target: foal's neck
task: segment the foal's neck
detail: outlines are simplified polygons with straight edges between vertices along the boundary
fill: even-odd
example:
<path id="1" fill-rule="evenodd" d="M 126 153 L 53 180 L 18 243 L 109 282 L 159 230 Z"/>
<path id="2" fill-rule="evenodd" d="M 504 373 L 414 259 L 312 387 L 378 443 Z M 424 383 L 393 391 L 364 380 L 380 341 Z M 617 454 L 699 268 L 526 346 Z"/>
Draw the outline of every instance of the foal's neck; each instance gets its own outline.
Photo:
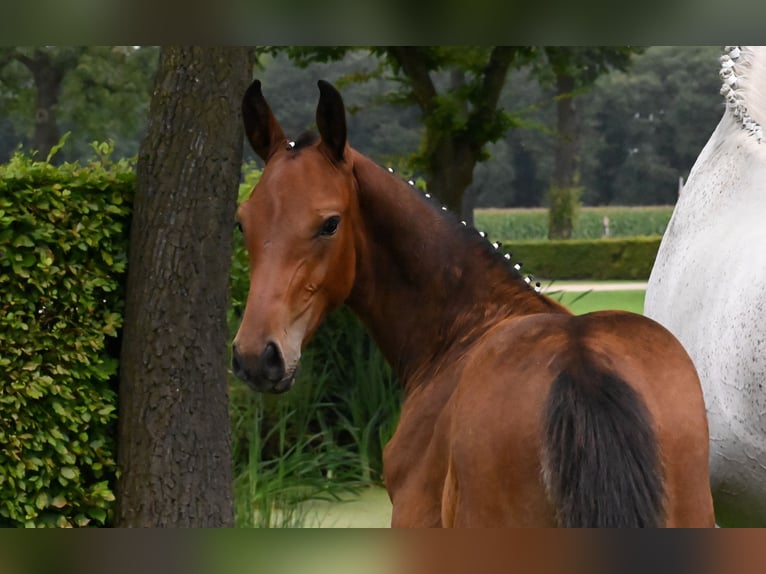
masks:
<path id="1" fill-rule="evenodd" d="M 362 222 L 357 239 L 357 278 L 348 303 L 364 322 L 400 379 L 410 388 L 442 368 L 448 367 L 447 357 L 458 357 L 494 324 L 510 316 L 544 312 L 566 312 L 563 307 L 534 291 L 512 267 L 474 230 L 455 221 L 421 193 L 360 154 L 353 152 L 354 170 L 359 185 L 358 198 Z"/>

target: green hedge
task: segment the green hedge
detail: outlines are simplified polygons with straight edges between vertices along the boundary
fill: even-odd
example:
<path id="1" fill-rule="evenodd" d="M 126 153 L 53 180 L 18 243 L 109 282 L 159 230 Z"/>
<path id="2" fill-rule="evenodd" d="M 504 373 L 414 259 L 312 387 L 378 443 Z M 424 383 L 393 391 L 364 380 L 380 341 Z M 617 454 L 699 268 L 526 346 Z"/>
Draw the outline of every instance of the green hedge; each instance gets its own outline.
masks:
<path id="1" fill-rule="evenodd" d="M 503 241 L 504 250 L 513 253 L 513 260 L 523 262 L 523 270 L 538 277 L 551 280 L 580 279 L 606 280 L 617 279 L 643 280 L 648 279 L 660 245 L 661 236 L 652 237 L 618 238 L 587 240 L 535 241 L 521 242 Z"/>
<path id="2" fill-rule="evenodd" d="M 102 525 L 109 522 L 116 468 L 115 458 L 116 380 L 118 348 L 117 335 L 122 322 L 124 273 L 126 269 L 127 229 L 135 177 L 128 162 L 54 165 L 17 155 L 8 164 L 0 166 L 0 446 L 0 526 L 67 526 Z M 108 157 L 110 147 L 101 145 L 96 151 Z"/>

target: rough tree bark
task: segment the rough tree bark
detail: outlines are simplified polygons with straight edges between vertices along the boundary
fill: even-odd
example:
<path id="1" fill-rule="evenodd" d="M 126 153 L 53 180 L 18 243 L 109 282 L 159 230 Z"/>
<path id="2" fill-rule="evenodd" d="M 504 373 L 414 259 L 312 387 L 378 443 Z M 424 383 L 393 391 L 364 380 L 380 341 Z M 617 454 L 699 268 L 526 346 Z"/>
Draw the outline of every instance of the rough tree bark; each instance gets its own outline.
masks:
<path id="1" fill-rule="evenodd" d="M 243 145 L 240 111 L 241 98 L 251 78 L 253 58 L 249 48 L 184 48 L 162 48 L 152 101 L 148 131 L 139 151 L 136 194 L 130 241 L 126 312 L 121 358 L 118 462 L 120 467 L 116 524 L 122 527 L 208 527 L 233 525 L 232 478 L 226 359 L 228 343 L 226 313 L 233 224 Z"/>

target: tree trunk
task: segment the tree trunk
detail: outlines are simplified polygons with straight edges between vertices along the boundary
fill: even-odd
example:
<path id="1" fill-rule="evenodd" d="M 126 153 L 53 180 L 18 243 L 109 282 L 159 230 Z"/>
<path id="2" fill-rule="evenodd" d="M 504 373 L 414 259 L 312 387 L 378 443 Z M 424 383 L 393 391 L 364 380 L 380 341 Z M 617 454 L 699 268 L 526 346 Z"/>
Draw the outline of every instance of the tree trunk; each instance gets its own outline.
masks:
<path id="1" fill-rule="evenodd" d="M 66 74 L 77 65 L 78 56 L 68 51 L 64 57 L 57 58 L 49 52 L 42 49 L 36 49 L 31 55 L 19 52 L 14 52 L 13 57 L 25 66 L 32 75 L 36 93 L 35 102 L 35 125 L 32 143 L 32 149 L 37 151 L 39 159 L 45 160 L 51 150 L 60 140 L 60 135 L 57 119 L 57 111 L 62 83 Z"/>
<path id="2" fill-rule="evenodd" d="M 567 74 L 557 74 L 556 81 L 557 109 L 557 133 L 555 149 L 554 184 L 563 188 L 573 187 L 575 183 L 577 150 L 577 131 L 576 112 L 573 97 L 575 86 L 575 81 L 573 77 Z"/>
<path id="3" fill-rule="evenodd" d="M 226 319 L 233 224 L 243 145 L 240 111 L 240 100 L 251 78 L 253 59 L 249 48 L 162 48 L 152 101 L 148 131 L 139 151 L 137 185 L 131 232 L 126 311 L 121 359 L 119 431 L 118 527 L 208 527 L 233 525 L 233 504 L 227 366 L 228 333 Z"/>
<path id="4" fill-rule="evenodd" d="M 47 157 L 54 145 L 58 143 L 60 136 L 56 115 L 64 72 L 52 67 L 46 66 L 40 68 L 33 74 L 36 88 L 35 126 L 33 140 L 33 148 L 38 151 L 38 157 L 43 160 Z"/>
<path id="5" fill-rule="evenodd" d="M 462 218 L 469 218 L 468 223 L 472 224 L 472 215 L 466 212 L 472 211 L 472 206 L 466 205 L 464 210 L 463 200 L 464 192 L 472 182 L 474 168 L 478 160 L 471 146 L 453 135 L 442 134 L 435 136 L 439 140 L 429 146 L 428 164 L 426 178 L 427 189 L 434 195 L 439 198 L 448 209 Z"/>
<path id="6" fill-rule="evenodd" d="M 549 194 L 549 239 L 568 239 L 572 236 L 575 215 L 579 202 L 579 190 L 576 186 L 577 172 L 577 121 L 573 95 L 575 84 L 574 77 L 566 73 L 556 73 L 557 114 L 557 136 L 555 141 L 554 172 L 552 184 Z"/>
<path id="7" fill-rule="evenodd" d="M 388 52 L 411 82 L 412 95 L 423 113 L 426 130 L 424 149 L 427 191 L 440 199 L 449 210 L 471 223 L 473 219 L 473 198 L 469 197 L 464 202 L 464 193 L 472 181 L 474 168 L 481 158 L 485 145 L 501 136 L 503 132 L 496 133 L 498 116 L 497 104 L 510 66 L 519 51 L 518 47 L 501 46 L 493 48 L 482 72 L 471 107 L 464 99 L 457 113 L 465 116 L 464 127 L 458 130 L 444 127 L 440 121 L 433 122 L 430 116 L 439 114 L 439 95 L 431 77 L 427 55 L 421 47 L 405 46 L 388 47 Z M 454 91 L 460 91 L 466 84 L 465 72 L 459 69 L 451 69 L 450 74 L 451 86 Z"/>

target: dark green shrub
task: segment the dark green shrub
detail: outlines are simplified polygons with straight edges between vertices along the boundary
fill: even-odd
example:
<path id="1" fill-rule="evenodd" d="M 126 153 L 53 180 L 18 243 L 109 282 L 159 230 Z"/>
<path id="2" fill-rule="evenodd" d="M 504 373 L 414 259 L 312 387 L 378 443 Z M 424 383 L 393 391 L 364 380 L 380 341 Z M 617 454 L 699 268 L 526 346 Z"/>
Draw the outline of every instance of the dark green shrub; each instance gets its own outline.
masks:
<path id="1" fill-rule="evenodd" d="M 127 161 L 87 165 L 67 164 L 56 167 L 18 155 L 0 169 L 0 445 L 0 524 L 7 526 L 78 526 L 107 524 L 113 499 L 112 486 L 116 473 L 113 426 L 116 416 L 117 335 L 122 322 L 124 273 L 127 261 L 127 229 L 135 177 Z M 108 156 L 109 146 L 97 146 L 98 153 Z"/>
<path id="2" fill-rule="evenodd" d="M 630 279 L 643 280 L 648 279 L 660 245 L 661 237 L 618 238 L 589 240 L 566 240 L 552 241 L 504 242 L 504 246 L 513 254 L 513 259 L 524 263 L 524 270 L 538 277 L 548 279 L 591 279 L 596 280 L 619 279 Z"/>

